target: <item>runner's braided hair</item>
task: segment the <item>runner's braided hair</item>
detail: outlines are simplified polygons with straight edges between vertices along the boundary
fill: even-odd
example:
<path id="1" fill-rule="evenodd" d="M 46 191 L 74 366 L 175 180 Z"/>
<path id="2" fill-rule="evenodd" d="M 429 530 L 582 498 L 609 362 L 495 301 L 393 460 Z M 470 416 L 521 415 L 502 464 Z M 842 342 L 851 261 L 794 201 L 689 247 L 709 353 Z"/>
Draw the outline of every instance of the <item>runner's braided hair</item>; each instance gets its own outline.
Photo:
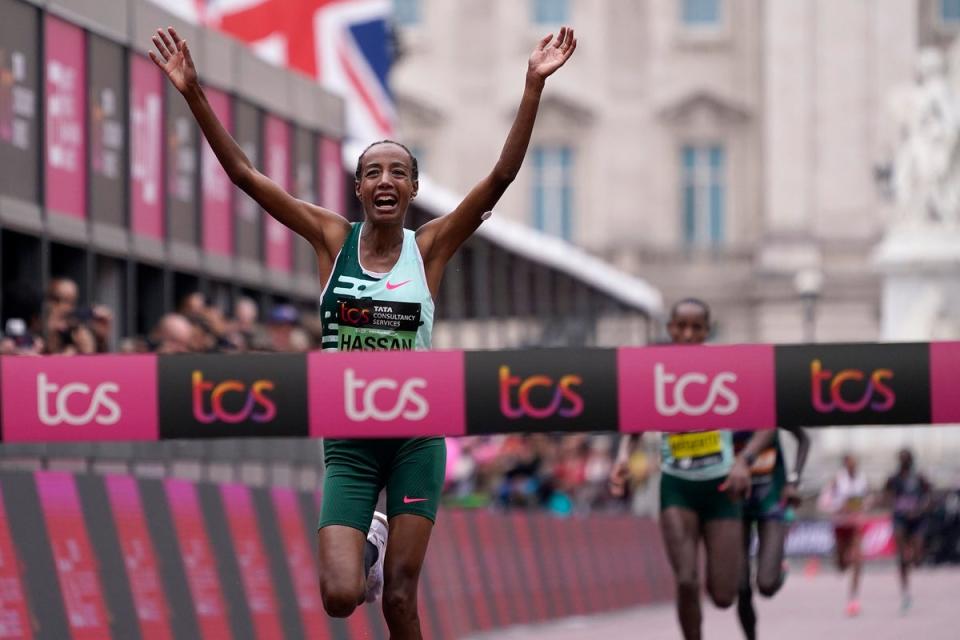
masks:
<path id="1" fill-rule="evenodd" d="M 358 183 L 361 179 L 361 171 L 363 159 L 366 153 L 374 146 L 385 144 L 393 144 L 398 146 L 405 150 L 410 158 L 411 164 L 411 178 L 413 182 L 418 182 L 418 162 L 416 158 L 409 149 L 408 147 L 401 143 L 390 139 L 384 139 L 370 144 L 359 156 L 355 172 L 355 179 Z"/>

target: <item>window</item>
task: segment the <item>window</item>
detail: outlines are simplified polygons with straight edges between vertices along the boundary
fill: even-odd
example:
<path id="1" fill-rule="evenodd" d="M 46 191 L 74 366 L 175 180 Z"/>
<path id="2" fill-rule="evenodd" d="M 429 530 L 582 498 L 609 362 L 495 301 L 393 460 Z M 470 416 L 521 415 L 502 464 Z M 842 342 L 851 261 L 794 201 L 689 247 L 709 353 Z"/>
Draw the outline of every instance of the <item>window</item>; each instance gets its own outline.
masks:
<path id="1" fill-rule="evenodd" d="M 533 188 L 534 228 L 570 240 L 572 236 L 572 214 L 573 150 L 566 146 L 538 146 L 533 149 Z"/>
<path id="2" fill-rule="evenodd" d="M 719 246 L 724 240 L 726 186 L 725 182 L 725 148 L 720 145 L 708 145 L 698 146 L 689 145 L 682 147 L 681 162 L 683 234 L 685 246 L 693 248 L 714 247 Z"/>
<path id="3" fill-rule="evenodd" d="M 939 0 L 939 12 L 940 18 L 943 23 L 954 25 L 960 25 L 960 0 Z"/>
<path id="4" fill-rule="evenodd" d="M 567 23 L 569 20 L 569 0 L 532 0 L 532 10 L 534 23 L 540 25 L 554 25 Z"/>
<path id="5" fill-rule="evenodd" d="M 396 24 L 403 26 L 414 26 L 419 24 L 421 20 L 421 5 L 420 0 L 393 0 L 394 18 Z"/>
<path id="6" fill-rule="evenodd" d="M 716 27 L 720 26 L 721 20 L 721 0 L 681 0 L 682 6 L 682 20 L 685 25 L 691 27 Z"/>

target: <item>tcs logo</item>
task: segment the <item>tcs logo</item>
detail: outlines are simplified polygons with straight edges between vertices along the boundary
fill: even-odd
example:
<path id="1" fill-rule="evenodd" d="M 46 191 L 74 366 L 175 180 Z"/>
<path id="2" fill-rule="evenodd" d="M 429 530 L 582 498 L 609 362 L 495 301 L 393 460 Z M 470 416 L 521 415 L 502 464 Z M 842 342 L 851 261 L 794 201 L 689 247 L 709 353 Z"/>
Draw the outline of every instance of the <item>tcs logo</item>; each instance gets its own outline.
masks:
<path id="1" fill-rule="evenodd" d="M 856 413 L 868 408 L 877 412 L 885 412 L 891 410 L 896 402 L 895 392 L 885 382 L 891 381 L 895 375 L 892 370 L 884 368 L 876 369 L 868 376 L 860 369 L 845 369 L 835 373 L 828 369 L 823 368 L 821 360 L 815 358 L 810 364 L 811 392 L 811 402 L 815 410 L 821 413 L 830 413 L 838 410 L 845 413 Z M 861 397 L 854 399 L 844 395 L 843 389 L 849 382 L 861 383 L 867 379 L 866 389 Z M 863 386 L 856 383 L 857 387 Z"/>
<path id="2" fill-rule="evenodd" d="M 230 424 L 240 423 L 249 419 L 259 423 L 269 422 L 276 417 L 276 405 L 265 393 L 274 389 L 274 383 L 269 380 L 258 380 L 251 384 L 249 390 L 243 382 L 238 380 L 228 380 L 218 383 L 204 380 L 202 371 L 194 370 L 191 377 L 192 385 L 193 415 L 198 422 L 205 424 L 211 424 L 218 421 Z M 224 406 L 224 399 L 229 394 L 247 395 L 241 410 L 234 412 L 228 411 Z M 210 411 L 206 409 L 208 395 Z"/>
<path id="3" fill-rule="evenodd" d="M 510 419 L 517 419 L 525 416 L 536 419 L 543 419 L 556 415 L 566 418 L 578 417 L 584 411 L 584 402 L 582 396 L 573 389 L 583 384 L 582 377 L 571 374 L 560 377 L 558 382 L 554 382 L 553 378 L 545 375 L 533 375 L 525 379 L 512 375 L 508 366 L 504 365 L 499 368 L 500 412 Z M 552 399 L 545 405 L 536 407 L 531 397 L 532 392 L 538 388 L 553 390 Z M 513 391 L 516 387 L 517 407 L 513 405 Z"/>
<path id="4" fill-rule="evenodd" d="M 369 322 L 370 318 L 370 309 L 354 307 L 349 306 L 347 302 L 341 301 L 338 306 L 339 308 L 339 317 L 340 321 L 351 325 L 365 324 Z"/>
<path id="5" fill-rule="evenodd" d="M 391 378 L 383 377 L 367 380 L 361 379 L 351 367 L 344 370 L 344 401 L 345 413 L 349 419 L 358 422 L 370 419 L 386 422 L 402 418 L 411 421 L 420 421 L 428 416 L 430 408 L 429 404 L 420 392 L 425 391 L 428 383 L 424 378 L 416 377 L 410 378 L 401 383 Z"/>
<path id="6" fill-rule="evenodd" d="M 117 400 L 112 394 L 119 393 L 119 384 L 112 382 L 104 382 L 93 388 L 82 382 L 72 382 L 61 386 L 55 383 L 49 382 L 45 373 L 39 373 L 36 378 L 37 386 L 37 414 L 41 423 L 48 426 L 56 426 L 64 423 L 73 426 L 85 425 L 92 422 L 105 426 L 117 424 L 121 417 L 121 411 Z M 72 396 L 79 400 L 73 404 L 82 401 L 86 401 L 86 408 L 78 413 L 72 413 L 68 405 Z M 53 401 L 51 410 L 51 395 Z"/>
<path id="7" fill-rule="evenodd" d="M 669 417 L 681 414 L 689 416 L 700 416 L 709 412 L 723 416 L 731 415 L 739 409 L 739 397 L 729 386 L 737 381 L 737 375 L 728 371 L 717 373 L 712 380 L 706 374 L 698 372 L 690 372 L 680 375 L 668 373 L 664 364 L 657 362 L 654 368 L 654 398 L 656 411 L 663 416 Z M 699 405 L 688 401 L 687 388 L 696 386 L 707 387 L 706 398 Z"/>

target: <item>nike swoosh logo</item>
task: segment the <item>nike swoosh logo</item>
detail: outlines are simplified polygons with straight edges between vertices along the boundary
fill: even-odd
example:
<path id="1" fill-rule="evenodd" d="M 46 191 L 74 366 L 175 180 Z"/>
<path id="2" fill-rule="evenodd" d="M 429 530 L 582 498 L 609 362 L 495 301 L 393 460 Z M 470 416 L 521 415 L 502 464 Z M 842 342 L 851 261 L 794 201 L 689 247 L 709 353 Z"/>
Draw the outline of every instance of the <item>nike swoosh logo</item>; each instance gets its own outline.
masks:
<path id="1" fill-rule="evenodd" d="M 411 282 L 411 280 L 407 280 L 396 284 L 393 284 L 389 282 L 386 283 L 386 286 L 387 290 L 394 290 L 399 288 L 410 282 Z"/>
<path id="2" fill-rule="evenodd" d="M 407 504 L 421 502 L 426 501 L 429 499 L 427 498 L 411 498 L 407 496 L 404 496 L 403 499 L 404 504 Z"/>

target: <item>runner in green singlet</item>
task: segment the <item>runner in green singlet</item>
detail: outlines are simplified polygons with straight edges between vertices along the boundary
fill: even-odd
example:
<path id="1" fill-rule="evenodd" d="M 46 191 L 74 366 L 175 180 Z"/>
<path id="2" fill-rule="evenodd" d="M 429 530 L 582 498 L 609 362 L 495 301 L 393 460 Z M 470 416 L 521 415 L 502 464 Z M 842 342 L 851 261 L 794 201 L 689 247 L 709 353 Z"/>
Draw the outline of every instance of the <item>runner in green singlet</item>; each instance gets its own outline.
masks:
<path id="1" fill-rule="evenodd" d="M 149 55 L 185 98 L 208 142 L 232 181 L 260 204 L 270 215 L 308 240 L 316 251 L 321 281 L 326 283 L 321 301 L 324 349 L 339 350 L 426 349 L 430 347 L 434 305 L 445 266 L 461 245 L 474 233 L 517 175 L 527 150 L 546 79 L 569 59 L 577 45 L 573 30 L 563 26 L 555 40 L 552 33 L 540 41 L 529 58 L 523 95 L 512 127 L 494 169 L 473 188 L 455 210 L 420 227 L 415 233 L 404 229 L 405 215 L 418 189 L 418 164 L 405 146 L 389 141 L 374 143 L 359 156 L 354 191 L 363 208 L 364 222 L 352 225 L 336 213 L 296 199 L 257 170 L 215 116 L 198 81 L 189 48 L 173 29 L 159 30 L 152 38 L 157 50 Z M 416 438 L 401 440 L 338 440 L 325 442 L 324 499 L 318 536 L 321 592 L 325 608 L 332 617 L 348 617 L 361 602 L 376 600 L 382 591 L 383 611 L 392 639 L 421 638 L 417 601 L 417 586 L 437 508 L 444 471 L 445 449 L 442 438 Z M 387 514 L 373 514 L 377 498 L 382 488 L 387 490 Z"/>
<path id="2" fill-rule="evenodd" d="M 750 467 L 758 454 L 772 443 L 773 431 L 755 431 L 740 452 L 735 454 L 732 433 L 726 429 L 699 432 L 663 434 L 662 442 L 660 526 L 665 546 L 676 581 L 676 604 L 679 623 L 685 640 L 700 640 L 702 617 L 700 602 L 699 549 L 702 540 L 706 550 L 706 585 L 708 594 L 715 605 L 722 608 L 730 607 L 736 599 L 741 569 L 743 528 L 741 502 L 750 491 Z M 695 345 L 704 343 L 710 334 L 710 310 L 706 303 L 689 297 L 673 305 L 667 329 L 673 343 Z M 628 458 L 633 436 L 624 436 L 610 478 L 610 488 L 613 495 L 622 495 L 628 474 Z"/>

